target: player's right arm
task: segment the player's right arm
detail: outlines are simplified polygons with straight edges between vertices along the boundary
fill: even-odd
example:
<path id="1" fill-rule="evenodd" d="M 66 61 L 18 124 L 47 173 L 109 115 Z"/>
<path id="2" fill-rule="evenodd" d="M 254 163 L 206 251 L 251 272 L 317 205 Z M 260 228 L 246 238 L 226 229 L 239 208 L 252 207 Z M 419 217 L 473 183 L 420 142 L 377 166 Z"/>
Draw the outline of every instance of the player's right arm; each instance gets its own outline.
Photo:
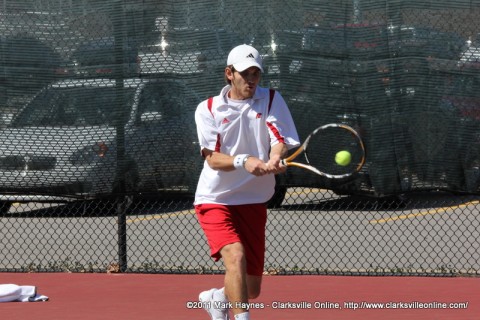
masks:
<path id="1" fill-rule="evenodd" d="M 231 171 L 235 170 L 235 168 L 233 164 L 234 157 L 223 153 L 214 151 L 205 148 L 203 149 L 202 150 L 202 154 L 211 169 L 216 170 L 227 171 Z"/>
<path id="2" fill-rule="evenodd" d="M 207 162 L 207 163 L 213 170 L 230 171 L 236 170 L 233 163 L 235 156 L 231 156 L 220 152 L 214 151 L 204 148 L 202 150 L 202 154 Z M 266 163 L 256 157 L 250 156 L 246 161 L 244 167 L 246 171 L 252 174 L 257 176 L 261 176 L 269 173 Z"/>

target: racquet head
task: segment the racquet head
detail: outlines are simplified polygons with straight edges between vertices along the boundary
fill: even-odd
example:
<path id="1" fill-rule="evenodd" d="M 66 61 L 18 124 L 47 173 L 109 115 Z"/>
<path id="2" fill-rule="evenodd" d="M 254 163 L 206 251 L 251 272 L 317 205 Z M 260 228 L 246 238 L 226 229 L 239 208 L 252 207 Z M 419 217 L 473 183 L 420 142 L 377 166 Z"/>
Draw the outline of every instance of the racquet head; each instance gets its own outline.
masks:
<path id="1" fill-rule="evenodd" d="M 347 125 L 334 123 L 319 127 L 312 132 L 307 138 L 301 147 L 289 157 L 283 160 L 282 163 L 288 166 L 294 166 L 304 168 L 323 176 L 333 179 L 340 179 L 349 177 L 361 170 L 365 162 L 365 149 L 364 144 L 359 134 L 351 127 Z M 336 161 L 336 154 L 341 151 L 347 151 L 351 156 L 351 161 L 347 164 L 343 163 L 339 165 Z M 302 151 L 305 156 L 306 164 L 293 161 Z"/>

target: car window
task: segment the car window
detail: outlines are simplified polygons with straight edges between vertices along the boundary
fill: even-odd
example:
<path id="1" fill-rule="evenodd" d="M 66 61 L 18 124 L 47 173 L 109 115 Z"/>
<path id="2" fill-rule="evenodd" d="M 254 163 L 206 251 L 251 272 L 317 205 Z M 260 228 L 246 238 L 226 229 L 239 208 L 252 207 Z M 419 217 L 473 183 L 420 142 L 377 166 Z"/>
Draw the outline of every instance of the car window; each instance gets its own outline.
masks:
<path id="1" fill-rule="evenodd" d="M 15 127 L 42 126 L 81 126 L 104 125 L 113 125 L 119 109 L 116 104 L 116 96 L 117 92 L 114 87 L 77 87 L 75 88 L 52 88 L 43 92 L 34 98 L 31 102 L 16 118 L 12 124 Z M 135 88 L 130 88 L 124 90 L 124 98 L 128 105 L 132 104 Z"/>
<path id="2" fill-rule="evenodd" d="M 166 84 L 150 84 L 145 87 L 142 93 L 139 103 L 139 110 L 137 120 L 143 115 L 147 113 L 153 114 L 160 119 L 164 119 L 182 115 L 185 111 L 186 100 L 184 97 L 185 93 L 182 86 L 171 83 Z"/>
<path id="3" fill-rule="evenodd" d="M 166 41 L 168 44 L 170 52 L 182 52 L 196 50 L 198 45 L 198 38 L 191 32 L 185 31 L 179 32 L 181 31 L 176 31 L 166 35 Z"/>
<path id="4" fill-rule="evenodd" d="M 59 54 L 47 45 L 36 39 L 29 37 L 16 36 L 18 37 L 10 37 L 1 42 L 0 43 L 0 57 L 3 57 L 5 65 L 21 67 L 26 65 L 30 66 L 47 67 L 54 67 L 60 65 L 62 60 Z"/>
<path id="5" fill-rule="evenodd" d="M 215 43 L 212 38 L 207 36 L 203 33 L 198 33 L 196 34 L 192 32 L 174 32 L 169 40 L 169 44 L 171 44 L 171 49 L 176 52 L 190 51 L 194 51 L 198 50 L 201 51 L 205 49 L 209 41 L 213 46 Z"/>
<path id="6" fill-rule="evenodd" d="M 101 38 L 99 39 L 91 40 L 81 45 L 72 55 L 72 60 L 75 60 L 79 64 L 85 66 L 112 65 L 116 63 L 115 50 L 115 43 L 113 38 Z M 136 63 L 137 55 L 137 48 L 126 39 L 123 47 L 124 61 L 130 63 Z"/>

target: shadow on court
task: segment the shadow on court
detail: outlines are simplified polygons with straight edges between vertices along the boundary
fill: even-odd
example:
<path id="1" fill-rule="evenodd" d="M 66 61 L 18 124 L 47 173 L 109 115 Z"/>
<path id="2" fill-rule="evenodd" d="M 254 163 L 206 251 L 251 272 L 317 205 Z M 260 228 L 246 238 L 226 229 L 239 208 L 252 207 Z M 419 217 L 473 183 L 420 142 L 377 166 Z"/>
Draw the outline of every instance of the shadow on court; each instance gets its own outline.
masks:
<path id="1" fill-rule="evenodd" d="M 7 218 L 15 217 L 24 218 L 36 218 L 40 217 L 57 218 L 66 218 L 70 217 L 74 218 L 83 217 L 101 217 L 116 216 L 124 209 L 127 216 L 155 214 L 164 214 L 193 208 L 193 199 L 188 197 L 171 195 L 173 196 L 159 197 L 154 199 L 149 197 L 141 198 L 132 198 L 128 197 L 116 199 L 112 198 L 89 200 L 81 200 L 61 202 L 47 202 L 43 203 L 39 202 L 21 203 L 15 204 L 5 216 Z"/>

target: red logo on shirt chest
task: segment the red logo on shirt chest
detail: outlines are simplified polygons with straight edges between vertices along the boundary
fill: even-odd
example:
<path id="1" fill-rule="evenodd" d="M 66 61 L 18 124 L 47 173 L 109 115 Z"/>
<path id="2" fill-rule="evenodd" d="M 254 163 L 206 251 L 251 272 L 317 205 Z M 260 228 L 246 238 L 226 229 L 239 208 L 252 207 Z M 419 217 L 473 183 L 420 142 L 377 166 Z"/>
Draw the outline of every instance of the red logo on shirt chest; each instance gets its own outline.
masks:
<path id="1" fill-rule="evenodd" d="M 231 122 L 226 118 L 225 117 L 222 121 L 222 124 L 226 124 Z"/>
<path id="2" fill-rule="evenodd" d="M 257 113 L 256 118 L 258 119 L 262 117 L 262 113 Z"/>

